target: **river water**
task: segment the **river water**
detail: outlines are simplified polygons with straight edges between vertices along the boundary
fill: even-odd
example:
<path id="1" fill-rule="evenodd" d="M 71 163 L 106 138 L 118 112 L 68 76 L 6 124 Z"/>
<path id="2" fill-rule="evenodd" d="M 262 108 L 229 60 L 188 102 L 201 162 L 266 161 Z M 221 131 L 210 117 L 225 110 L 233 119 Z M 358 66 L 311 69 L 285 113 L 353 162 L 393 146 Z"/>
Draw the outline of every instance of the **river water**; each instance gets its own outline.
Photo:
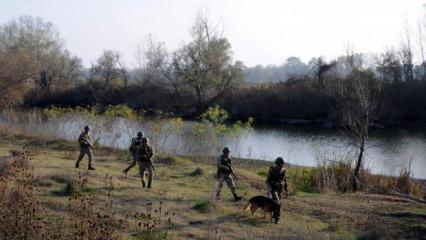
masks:
<path id="1" fill-rule="evenodd" d="M 289 162 L 298 165 L 315 166 L 319 159 L 335 160 L 340 159 L 351 154 L 356 154 L 356 146 L 349 135 L 339 130 L 325 129 L 310 127 L 291 127 L 269 126 L 260 126 L 253 129 L 241 143 L 239 149 L 240 153 L 243 157 L 264 159 L 271 160 L 277 156 L 281 156 Z M 426 179 L 426 129 L 376 129 L 371 131 L 366 143 L 365 167 L 369 168 L 374 173 L 388 175 L 396 175 L 403 169 L 411 165 L 411 170 L 414 177 L 419 178 Z"/>
<path id="2" fill-rule="evenodd" d="M 319 159 L 327 161 L 336 161 L 356 155 L 356 147 L 349 136 L 338 130 L 311 127 L 277 126 L 256 126 L 252 129 L 237 137 L 223 139 L 216 145 L 216 149 L 210 147 L 211 141 L 204 141 L 194 140 L 188 132 L 194 122 L 185 122 L 178 132 L 175 125 L 167 120 L 155 121 L 136 121 L 118 118 L 106 120 L 90 120 L 79 116 L 71 115 L 53 120 L 30 121 L 30 123 L 20 120 L 20 129 L 30 131 L 36 134 L 47 133 L 56 137 L 74 140 L 78 137 L 83 126 L 89 123 L 92 127 L 94 137 L 102 145 L 126 149 L 129 145 L 131 138 L 136 135 L 137 131 L 143 130 L 157 150 L 164 153 L 188 155 L 195 154 L 200 155 L 216 155 L 221 147 L 228 145 L 231 149 L 233 156 L 250 159 L 259 159 L 271 161 L 280 155 L 285 161 L 295 165 L 312 166 L 317 165 Z M 413 177 L 426 179 L 426 128 L 420 129 L 380 129 L 372 130 L 366 144 L 365 166 L 375 174 L 396 175 L 403 169 L 410 165 Z M 16 127 L 17 123 L 10 124 L 9 120 L 0 118 L 0 124 Z M 194 152 L 197 147 L 198 152 Z"/>

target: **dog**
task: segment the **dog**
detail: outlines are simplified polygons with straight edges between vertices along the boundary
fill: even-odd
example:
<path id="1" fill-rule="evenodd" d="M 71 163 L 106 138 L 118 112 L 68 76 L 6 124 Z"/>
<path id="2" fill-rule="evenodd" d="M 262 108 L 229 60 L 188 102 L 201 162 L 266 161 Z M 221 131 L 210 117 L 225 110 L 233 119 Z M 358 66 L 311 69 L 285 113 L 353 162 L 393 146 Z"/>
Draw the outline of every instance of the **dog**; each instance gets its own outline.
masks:
<path id="1" fill-rule="evenodd" d="M 258 196 L 252 197 L 249 201 L 248 205 L 245 207 L 245 211 L 251 210 L 252 216 L 260 207 L 264 212 L 264 219 L 266 219 L 266 213 L 269 213 L 270 217 L 270 223 L 272 223 L 273 218 L 277 224 L 278 220 L 279 222 L 280 210 L 280 204 L 279 204 L 272 199 L 264 196 Z"/>

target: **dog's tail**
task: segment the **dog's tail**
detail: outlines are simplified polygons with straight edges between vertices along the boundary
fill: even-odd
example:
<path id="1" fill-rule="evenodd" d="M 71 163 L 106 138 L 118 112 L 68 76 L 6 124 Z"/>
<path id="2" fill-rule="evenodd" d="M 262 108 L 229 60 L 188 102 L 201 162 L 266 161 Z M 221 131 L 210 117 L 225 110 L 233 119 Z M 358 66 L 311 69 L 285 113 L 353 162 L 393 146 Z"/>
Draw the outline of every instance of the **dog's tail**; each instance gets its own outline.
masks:
<path id="1" fill-rule="evenodd" d="M 251 207 L 251 203 L 249 201 L 248 205 L 244 208 L 244 211 L 249 211 Z"/>

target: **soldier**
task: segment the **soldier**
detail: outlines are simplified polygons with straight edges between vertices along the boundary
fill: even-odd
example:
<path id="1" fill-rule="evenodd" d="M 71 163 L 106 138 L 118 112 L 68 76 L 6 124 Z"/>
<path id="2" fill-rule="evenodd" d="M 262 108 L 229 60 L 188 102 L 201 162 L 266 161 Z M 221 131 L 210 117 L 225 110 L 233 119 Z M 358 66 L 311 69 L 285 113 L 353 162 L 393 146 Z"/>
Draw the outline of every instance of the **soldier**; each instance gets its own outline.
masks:
<path id="1" fill-rule="evenodd" d="M 125 173 L 127 175 L 128 170 L 129 170 L 136 165 L 138 156 L 137 153 L 138 149 L 142 144 L 142 140 L 143 134 L 142 132 L 138 132 L 136 138 L 132 138 L 130 148 L 129 146 L 129 150 L 132 156 L 132 163 L 122 172 Z"/>
<path id="2" fill-rule="evenodd" d="M 142 145 L 142 140 L 143 134 L 142 132 L 138 132 L 136 138 L 132 138 L 131 145 L 129 148 L 130 153 L 131 152 L 133 159 L 134 163 L 136 163 L 136 158 L 135 160 L 136 153 L 136 149 L 137 151 L 138 147 Z"/>
<path id="3" fill-rule="evenodd" d="M 149 144 L 149 140 L 145 137 L 144 136 L 141 140 L 142 144 L 140 145 L 135 145 L 134 156 L 134 160 L 131 165 L 130 165 L 123 171 L 127 176 L 127 172 L 136 165 L 136 162 L 139 166 L 139 169 L 142 183 L 142 187 L 145 188 L 146 186 L 144 178 L 145 172 L 146 170 L 148 174 L 148 183 L 147 188 L 151 188 L 152 179 L 154 168 L 153 161 L 152 163 L 152 158 L 154 155 L 153 148 Z"/>
<path id="4" fill-rule="evenodd" d="M 284 162 L 283 158 L 279 157 L 275 160 L 275 165 L 270 167 L 266 181 L 268 189 L 268 194 L 270 198 L 271 198 L 279 204 L 281 204 L 281 197 L 282 189 L 284 188 L 287 197 L 288 195 L 287 182 L 286 178 L 286 174 L 284 166 Z M 278 212 L 278 215 L 275 219 L 275 223 L 279 223 L 280 218 L 280 214 Z"/>
<path id="5" fill-rule="evenodd" d="M 230 151 L 228 147 L 224 147 L 222 151 L 222 155 L 217 159 L 217 178 L 216 199 L 220 201 L 220 196 L 223 184 L 223 182 L 226 182 L 232 193 L 234 198 L 234 201 L 239 201 L 243 198 L 236 194 L 236 192 L 234 180 L 236 177 L 232 168 L 231 165 L 232 164 L 231 159 L 229 156 Z"/>
<path id="6" fill-rule="evenodd" d="M 78 139 L 78 142 L 80 146 L 80 154 L 77 160 L 75 167 L 79 169 L 79 164 L 83 157 L 87 154 L 89 163 L 88 166 L 88 170 L 95 170 L 92 165 L 93 155 L 92 150 L 94 147 L 91 141 L 93 139 L 92 138 L 89 132 L 90 131 L 90 127 L 89 126 L 85 126 L 83 131 L 80 135 Z"/>

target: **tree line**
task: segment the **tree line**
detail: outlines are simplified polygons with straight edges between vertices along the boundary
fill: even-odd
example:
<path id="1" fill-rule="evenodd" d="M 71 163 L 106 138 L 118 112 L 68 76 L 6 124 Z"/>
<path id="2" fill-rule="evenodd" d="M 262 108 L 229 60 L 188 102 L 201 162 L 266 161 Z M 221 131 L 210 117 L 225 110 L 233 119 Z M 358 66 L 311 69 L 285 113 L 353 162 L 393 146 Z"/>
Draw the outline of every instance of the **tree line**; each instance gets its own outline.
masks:
<path id="1" fill-rule="evenodd" d="M 355 53 L 349 49 L 347 53 L 331 61 L 327 61 L 320 57 L 311 59 L 307 64 L 296 57 L 290 57 L 281 65 L 247 67 L 240 61 L 234 60 L 231 45 L 217 25 L 212 24 L 207 15 L 199 12 L 191 28 L 191 37 L 190 41 L 174 51 L 169 51 L 164 43 L 148 37 L 144 48 L 138 48 L 136 53 L 137 67 L 129 68 L 122 60 L 120 53 L 113 50 L 106 50 L 88 67 L 84 67 L 80 58 L 72 54 L 65 48 L 57 28 L 51 23 L 35 17 L 23 16 L 0 25 L 0 107 L 45 107 L 53 105 L 65 107 L 126 104 L 137 110 L 155 113 L 161 112 L 190 118 L 197 116 L 211 106 L 220 105 L 235 119 L 246 119 L 253 116 L 257 122 L 308 123 L 330 125 L 339 125 L 343 119 L 341 91 L 353 83 L 354 76 L 361 76 L 380 90 L 373 124 L 393 126 L 404 124 L 424 124 L 426 119 L 424 96 L 426 92 L 426 64 L 423 46 L 426 27 L 419 24 L 419 39 L 415 48 L 410 35 L 406 34 L 399 49 L 388 49 L 384 54 L 376 55 Z M 421 60 L 418 64 L 413 63 L 416 56 Z"/>

